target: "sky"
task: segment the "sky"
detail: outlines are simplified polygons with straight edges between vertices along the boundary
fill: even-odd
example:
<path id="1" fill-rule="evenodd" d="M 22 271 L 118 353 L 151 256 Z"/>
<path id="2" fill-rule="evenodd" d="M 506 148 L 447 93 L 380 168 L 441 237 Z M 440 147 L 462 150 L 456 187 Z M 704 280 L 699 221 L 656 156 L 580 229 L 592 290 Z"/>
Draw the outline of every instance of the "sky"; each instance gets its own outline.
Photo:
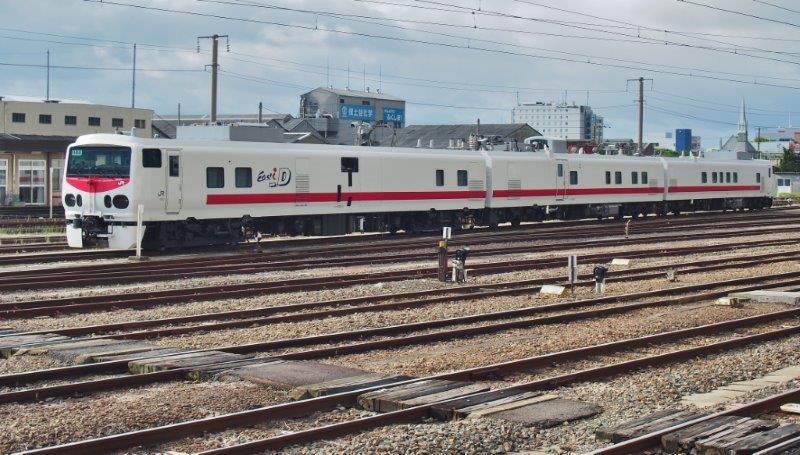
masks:
<path id="1" fill-rule="evenodd" d="M 678 128 L 691 128 L 709 148 L 735 132 L 742 100 L 747 103 L 752 136 L 758 126 L 771 130 L 800 123 L 800 6 L 788 0 L 202 0 L 0 0 L 0 95 L 46 96 L 46 51 L 50 51 L 50 98 L 84 99 L 99 104 L 131 106 L 133 43 L 137 43 L 135 104 L 163 115 L 190 114 L 210 113 L 210 40 L 198 36 L 229 35 L 220 41 L 219 114 L 255 113 L 260 101 L 268 111 L 297 115 L 300 94 L 316 87 L 330 85 L 341 88 L 380 90 L 407 99 L 407 124 L 510 123 L 512 109 L 518 102 L 555 101 L 590 105 L 606 122 L 605 138 L 636 137 L 638 84 L 627 80 L 647 77 L 645 92 L 645 136 L 655 138 Z"/>

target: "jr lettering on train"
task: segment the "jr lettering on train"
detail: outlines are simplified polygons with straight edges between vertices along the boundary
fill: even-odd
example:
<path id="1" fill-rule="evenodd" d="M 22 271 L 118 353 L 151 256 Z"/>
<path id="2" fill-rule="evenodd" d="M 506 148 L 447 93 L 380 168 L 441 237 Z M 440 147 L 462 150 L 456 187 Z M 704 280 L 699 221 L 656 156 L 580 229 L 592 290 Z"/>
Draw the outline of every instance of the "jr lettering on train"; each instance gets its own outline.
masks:
<path id="1" fill-rule="evenodd" d="M 292 174 L 290 168 L 272 168 L 269 172 L 261 171 L 257 174 L 257 182 L 267 182 L 268 186 L 271 187 L 285 186 L 290 183 Z"/>

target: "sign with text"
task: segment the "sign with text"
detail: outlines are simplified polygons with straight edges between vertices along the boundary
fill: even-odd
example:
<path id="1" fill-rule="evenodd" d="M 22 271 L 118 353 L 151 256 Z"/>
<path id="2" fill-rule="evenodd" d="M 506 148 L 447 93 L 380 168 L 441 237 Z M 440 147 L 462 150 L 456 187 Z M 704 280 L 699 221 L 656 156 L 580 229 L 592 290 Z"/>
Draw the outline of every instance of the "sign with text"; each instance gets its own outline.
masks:
<path id="1" fill-rule="evenodd" d="M 404 109 L 394 108 L 387 108 L 389 107 L 383 109 L 383 120 L 387 122 L 396 122 L 400 123 L 404 122 Z"/>
<path id="2" fill-rule="evenodd" d="M 340 118 L 347 119 L 370 121 L 375 121 L 375 109 L 373 106 L 363 105 L 341 104 L 339 112 L 340 114 Z"/>

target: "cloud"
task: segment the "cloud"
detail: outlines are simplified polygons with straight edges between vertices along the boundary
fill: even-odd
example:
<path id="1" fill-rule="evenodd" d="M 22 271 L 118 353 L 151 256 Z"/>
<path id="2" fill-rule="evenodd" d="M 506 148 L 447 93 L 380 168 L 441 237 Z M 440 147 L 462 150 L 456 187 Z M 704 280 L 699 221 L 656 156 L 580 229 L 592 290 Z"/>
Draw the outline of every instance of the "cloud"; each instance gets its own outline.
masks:
<path id="1" fill-rule="evenodd" d="M 695 7 L 670 0 L 530 0 L 445 0 L 454 4 L 529 18 L 516 19 L 446 7 L 456 12 L 411 7 L 427 4 L 408 0 L 367 1 L 345 0 L 225 0 L 226 4 L 188 0 L 118 0 L 142 5 L 301 26 L 309 29 L 144 10 L 72 0 L 10 0 L 0 4 L 0 14 L 9 28 L 169 46 L 192 50 L 199 35 L 230 34 L 231 54 L 221 48 L 220 112 L 239 113 L 255 111 L 260 100 L 270 109 L 296 114 L 299 96 L 307 88 L 325 85 L 377 88 L 417 103 L 498 108 L 506 110 L 457 109 L 408 104 L 409 123 L 508 122 L 515 101 L 560 101 L 565 95 L 569 102 L 591 103 L 611 127 L 605 136 L 634 137 L 636 128 L 635 89 L 625 81 L 641 76 L 655 79 L 647 95 L 646 128 L 649 136 L 677 128 L 692 128 L 711 146 L 735 129 L 737 104 L 744 97 L 753 108 L 750 122 L 767 127 L 786 126 L 798 90 L 699 78 L 703 68 L 722 78 L 754 80 L 740 74 L 759 75 L 755 81 L 800 87 L 799 56 L 765 51 L 795 52 L 796 42 L 744 39 L 740 36 L 797 39 L 794 28 Z M 151 107 L 161 114 L 174 114 L 180 102 L 184 113 L 207 113 L 210 75 L 202 70 L 210 61 L 208 42 L 201 42 L 203 53 L 159 51 L 141 45 L 137 57 L 138 68 L 188 68 L 197 72 L 141 72 L 137 73 L 137 105 Z M 130 67 L 131 47 L 104 43 L 102 48 L 5 39 L 0 47 L 0 62 L 43 64 L 43 52 L 49 48 L 54 65 Z M 57 97 L 90 99 L 101 104 L 130 104 L 131 73 L 124 71 L 52 70 L 51 92 Z M 0 66 L 0 92 L 28 95 L 43 94 L 44 70 Z M 789 20 L 788 13 L 775 8 L 756 8 L 751 0 L 725 0 L 724 7 Z M 244 6 L 248 3 L 366 16 L 349 20 L 335 17 Z M 80 42 L 89 42 L 0 30 L 0 35 Z M 685 42 L 695 46 L 721 48 L 731 52 L 664 45 L 664 41 Z M 657 32 L 634 25 L 709 35 L 702 36 Z M 631 43 L 638 35 L 662 41 L 654 44 Z M 352 34 L 361 33 L 419 41 L 414 43 Z M 439 22 L 440 27 L 407 21 Z M 690 73 L 695 77 L 672 75 L 663 72 Z M 585 13 L 572 14 L 553 7 Z M 585 62 L 603 63 L 617 67 L 594 65 Z"/>

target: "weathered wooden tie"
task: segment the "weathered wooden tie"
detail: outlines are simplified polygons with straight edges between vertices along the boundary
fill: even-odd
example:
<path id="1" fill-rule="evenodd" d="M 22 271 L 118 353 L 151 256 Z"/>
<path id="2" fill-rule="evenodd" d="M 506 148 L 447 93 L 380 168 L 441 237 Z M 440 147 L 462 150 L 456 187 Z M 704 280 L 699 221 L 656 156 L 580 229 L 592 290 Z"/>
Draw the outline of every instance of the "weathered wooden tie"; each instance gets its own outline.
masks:
<path id="1" fill-rule="evenodd" d="M 291 398 L 298 400 L 323 396 L 346 392 L 366 388 L 380 386 L 386 386 L 412 379 L 410 376 L 390 376 L 374 373 L 370 373 L 364 375 L 344 377 L 328 381 L 295 387 L 290 393 Z"/>

